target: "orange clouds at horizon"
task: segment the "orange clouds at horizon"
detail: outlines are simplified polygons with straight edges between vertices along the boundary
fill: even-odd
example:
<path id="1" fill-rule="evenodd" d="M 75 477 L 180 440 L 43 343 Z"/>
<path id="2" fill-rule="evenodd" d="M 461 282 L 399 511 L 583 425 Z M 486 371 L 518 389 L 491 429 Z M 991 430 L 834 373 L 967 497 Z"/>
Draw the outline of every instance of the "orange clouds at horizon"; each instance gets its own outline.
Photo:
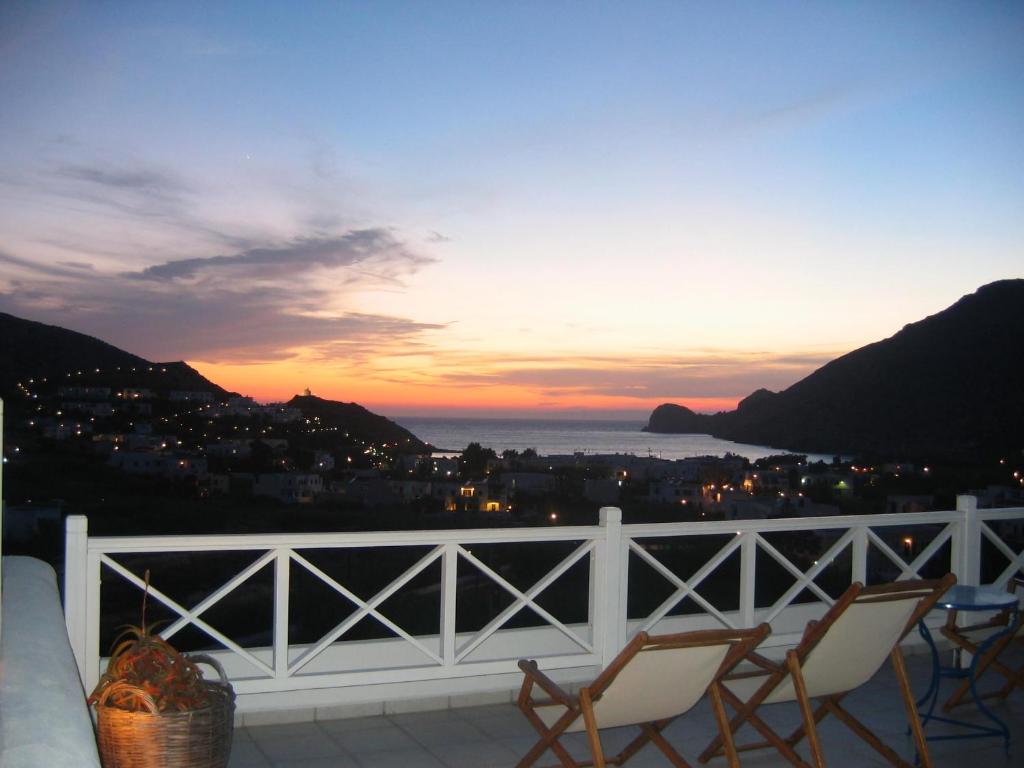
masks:
<path id="1" fill-rule="evenodd" d="M 501 383 L 452 383 L 441 380 L 429 383 L 413 383 L 332 371 L 331 367 L 311 365 L 290 361 L 242 364 L 189 361 L 190 365 L 219 386 L 264 402 L 286 401 L 308 388 L 315 395 L 326 399 L 357 403 L 375 412 L 424 415 L 462 413 L 468 416 L 481 415 L 535 416 L 539 413 L 563 414 L 569 411 L 581 416 L 592 414 L 596 419 L 609 412 L 648 413 L 662 403 L 673 402 L 700 412 L 713 412 L 734 409 L 738 401 L 750 393 L 736 396 L 637 396 L 588 392 L 584 387 L 562 387 Z"/>
<path id="2" fill-rule="evenodd" d="M 759 388 L 784 389 L 835 356 L 820 349 L 768 352 L 757 350 L 702 349 L 676 354 L 635 349 L 630 354 L 504 350 L 476 350 L 424 345 L 407 348 L 397 344 L 372 349 L 317 345 L 289 348 L 273 359 L 240 359 L 229 356 L 214 361 L 194 360 L 190 364 L 218 385 L 265 402 L 282 402 L 307 389 L 325 399 L 357 403 L 378 413 L 445 417 L 456 415 L 541 417 L 644 418 L 662 403 L 675 403 L 703 413 L 734 410 L 738 402 Z"/>

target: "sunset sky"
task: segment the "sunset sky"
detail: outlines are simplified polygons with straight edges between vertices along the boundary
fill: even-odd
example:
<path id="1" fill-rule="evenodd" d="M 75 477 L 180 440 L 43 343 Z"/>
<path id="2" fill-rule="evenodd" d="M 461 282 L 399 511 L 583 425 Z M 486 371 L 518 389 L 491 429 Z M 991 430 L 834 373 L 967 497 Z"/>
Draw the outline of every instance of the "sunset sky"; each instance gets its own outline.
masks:
<path id="1" fill-rule="evenodd" d="M 153 361 L 186 360 L 220 385 L 267 401 L 287 398 L 306 387 L 323 397 L 358 402 L 385 415 L 645 414 L 664 401 L 710 411 L 729 407 L 757 388 L 784 389 L 825 362 L 945 308 L 987 282 L 1024 274 L 1024 2 L 695 3 L 685 2 L 0 2 L 0 311 L 88 333 Z"/>

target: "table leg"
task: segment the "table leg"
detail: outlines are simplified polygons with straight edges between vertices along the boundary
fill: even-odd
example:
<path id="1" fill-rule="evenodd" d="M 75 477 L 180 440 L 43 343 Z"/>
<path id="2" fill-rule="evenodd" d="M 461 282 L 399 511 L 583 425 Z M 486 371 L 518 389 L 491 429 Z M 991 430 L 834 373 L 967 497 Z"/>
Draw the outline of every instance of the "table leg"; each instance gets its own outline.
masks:
<path id="1" fill-rule="evenodd" d="M 922 618 L 918 623 L 918 631 L 929 647 L 932 660 L 932 673 L 928 689 L 923 696 L 917 700 L 916 705 L 920 711 L 925 702 L 928 702 L 927 710 L 921 717 L 922 726 L 926 725 L 933 715 L 938 696 L 941 673 L 941 666 L 938 650 L 930 631 Z M 906 733 L 910 733 L 909 726 Z"/>

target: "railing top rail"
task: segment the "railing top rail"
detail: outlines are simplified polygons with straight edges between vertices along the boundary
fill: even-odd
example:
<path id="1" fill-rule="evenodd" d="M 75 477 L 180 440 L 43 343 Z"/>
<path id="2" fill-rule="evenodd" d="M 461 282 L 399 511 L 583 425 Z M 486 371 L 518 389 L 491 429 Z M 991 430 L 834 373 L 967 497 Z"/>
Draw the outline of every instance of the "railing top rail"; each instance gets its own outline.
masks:
<path id="1" fill-rule="evenodd" d="M 987 508 L 977 510 L 978 517 L 985 520 L 998 520 L 1017 519 L 1024 518 L 1024 507 L 1015 507 L 1013 508 L 997 508 L 993 509 Z"/>
<path id="2" fill-rule="evenodd" d="M 469 544 L 541 542 L 594 540 L 604 537 L 601 528 L 595 525 L 535 528 L 509 528 L 300 533 L 133 536 L 89 537 L 89 549 L 94 552 L 209 551 L 229 551 L 262 550 L 280 547 L 303 548 L 352 548 L 406 546 L 435 546 L 448 543 Z M 682 523 L 635 524 L 623 525 L 623 534 L 632 538 L 729 534 L 745 532 L 774 532 L 816 529 L 842 530 L 854 527 L 881 527 L 903 525 L 943 524 L 960 520 L 963 514 L 956 510 L 919 513 L 686 522 Z M 979 517 L 986 520 L 1024 519 L 1024 507 L 1017 508 L 977 510 Z"/>
<path id="3" fill-rule="evenodd" d="M 409 546 L 435 546 L 448 543 L 463 544 L 511 543 L 596 540 L 604 536 L 602 529 L 596 525 L 541 528 L 518 528 L 447 530 L 414 530 L 365 532 L 181 535 L 105 537 L 89 537 L 89 551 L 106 553 L 208 551 L 230 551 L 263 550 L 277 548 L 351 548 Z"/>
<path id="4" fill-rule="evenodd" d="M 623 535 L 635 538 L 663 536 L 722 534 L 746 532 L 761 532 L 832 529 L 846 529 L 865 526 L 876 527 L 908 525 L 942 524 L 960 520 L 962 515 L 959 511 L 948 511 L 874 515 L 856 515 L 742 520 L 705 521 L 682 523 L 634 524 L 623 526 Z"/>

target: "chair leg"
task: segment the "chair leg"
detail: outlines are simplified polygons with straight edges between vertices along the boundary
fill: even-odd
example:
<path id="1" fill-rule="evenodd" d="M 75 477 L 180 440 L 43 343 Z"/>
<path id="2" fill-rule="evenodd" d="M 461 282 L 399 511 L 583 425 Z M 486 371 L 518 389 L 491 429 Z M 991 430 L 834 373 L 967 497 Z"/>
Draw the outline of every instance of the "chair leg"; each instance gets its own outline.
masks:
<path id="1" fill-rule="evenodd" d="M 755 713 L 758 704 L 751 701 L 744 703 L 723 685 L 721 691 L 723 698 L 737 713 L 728 724 L 729 739 L 734 739 L 735 735 L 743 724 L 747 723 L 761 734 L 766 740 L 763 744 L 736 746 L 737 752 L 769 747 L 773 747 L 797 768 L 811 768 L 791 746 L 762 720 Z M 712 758 L 723 754 L 725 739 L 720 732 L 698 758 L 701 763 L 706 763 Z"/>
<path id="2" fill-rule="evenodd" d="M 766 740 L 764 744 L 758 745 L 737 746 L 737 751 L 743 751 L 772 746 L 784 757 L 797 768 L 812 768 L 809 764 L 796 752 L 790 744 L 771 728 L 759 717 L 752 714 L 748 719 L 749 724 L 757 730 Z"/>
<path id="3" fill-rule="evenodd" d="M 665 724 L 660 728 L 653 724 L 648 723 L 640 726 L 646 736 L 646 740 L 652 741 L 662 752 L 671 763 L 677 768 L 693 768 L 665 739 L 662 735 L 660 730 L 671 721 L 661 721 Z M 624 763 L 626 758 L 622 758 L 622 762 L 616 763 L 620 766 Z"/>
<path id="4" fill-rule="evenodd" d="M 676 719 L 673 717 L 649 723 L 639 724 L 641 733 L 613 758 L 606 758 L 607 763 L 622 766 L 648 743 L 654 743 L 676 768 L 692 768 L 688 762 L 669 744 L 662 735 L 662 731 Z"/>
<path id="5" fill-rule="evenodd" d="M 586 728 L 588 740 L 592 755 L 592 765 L 596 768 L 605 768 L 606 766 L 603 750 L 593 710 L 593 705 L 589 688 L 584 687 L 580 691 L 580 705 Z"/>
<path id="6" fill-rule="evenodd" d="M 806 735 L 806 727 L 801 718 L 801 723 L 790 735 L 785 738 L 786 743 L 795 747 Z M 816 728 L 828 713 L 828 706 L 822 702 L 815 711 L 813 717 L 813 722 Z"/>
<path id="7" fill-rule="evenodd" d="M 730 768 L 739 768 L 739 762 L 732 734 L 722 700 L 721 685 L 717 682 L 712 684 L 710 691 L 714 711 L 723 742 L 724 752 Z"/>
<path id="8" fill-rule="evenodd" d="M 564 747 L 554 738 L 550 740 L 544 738 L 537 742 L 520 761 L 516 764 L 516 768 L 528 768 L 534 764 L 548 749 L 551 749 L 557 756 L 563 768 L 580 768 L 579 763 L 575 761 Z"/>
<path id="9" fill-rule="evenodd" d="M 891 659 L 897 679 L 899 683 L 911 729 L 913 734 L 919 762 L 922 768 L 932 768 L 932 763 L 920 717 L 917 709 L 916 702 L 908 678 L 904 659 L 898 642 L 891 651 Z"/>
<path id="10" fill-rule="evenodd" d="M 814 718 L 799 662 L 799 657 L 795 651 L 791 650 L 787 652 L 786 661 L 789 672 L 793 681 L 802 718 L 804 723 L 806 736 L 811 753 L 813 762 L 816 768 L 825 768 L 825 763 L 818 738 Z"/>
<path id="11" fill-rule="evenodd" d="M 1015 671 L 998 660 L 998 656 L 1003 652 L 1013 638 L 1008 636 L 1004 641 L 998 642 L 986 651 L 983 656 L 978 659 L 975 682 L 981 678 L 982 674 L 990 668 L 996 670 L 1008 680 L 1000 689 L 984 694 L 981 698 L 990 698 L 994 697 L 1000 700 L 1005 699 L 1012 689 L 1021 683 L 1024 666 L 1020 671 Z M 970 680 L 964 680 L 947 700 L 943 706 L 943 711 L 947 713 L 960 704 L 968 702 L 973 699 L 963 700 L 970 690 Z M 966 648 L 972 653 L 977 653 L 979 646 L 971 645 Z"/>
<path id="12" fill-rule="evenodd" d="M 1019 687 L 1024 688 L 1024 664 L 1017 671 L 1012 673 L 1007 682 L 1002 688 L 995 692 L 995 696 L 1001 700 L 1005 699 L 1013 689 Z"/>
<path id="13" fill-rule="evenodd" d="M 833 714 L 851 730 L 895 766 L 899 768 L 914 768 L 910 764 L 902 759 L 894 750 L 879 739 L 873 732 L 841 706 L 838 702 L 839 697 L 834 697 L 827 700 L 824 705 L 827 711 Z"/>
<path id="14" fill-rule="evenodd" d="M 540 734 L 541 738 L 516 765 L 516 768 L 530 768 L 549 748 L 557 756 L 563 768 L 580 768 L 579 765 L 557 739 L 575 718 L 575 713 L 568 713 L 561 718 L 549 729 L 532 709 L 524 708 L 523 711 L 528 720 Z"/>
<path id="15" fill-rule="evenodd" d="M 703 764 L 708 762 L 712 758 L 723 754 L 725 734 L 728 733 L 730 739 L 749 717 L 756 707 L 749 702 L 745 703 L 740 700 L 726 687 L 722 685 L 719 690 L 723 699 L 729 703 L 737 714 L 728 722 L 726 727 L 720 727 L 719 732 L 709 743 L 698 757 L 698 761 Z"/>

